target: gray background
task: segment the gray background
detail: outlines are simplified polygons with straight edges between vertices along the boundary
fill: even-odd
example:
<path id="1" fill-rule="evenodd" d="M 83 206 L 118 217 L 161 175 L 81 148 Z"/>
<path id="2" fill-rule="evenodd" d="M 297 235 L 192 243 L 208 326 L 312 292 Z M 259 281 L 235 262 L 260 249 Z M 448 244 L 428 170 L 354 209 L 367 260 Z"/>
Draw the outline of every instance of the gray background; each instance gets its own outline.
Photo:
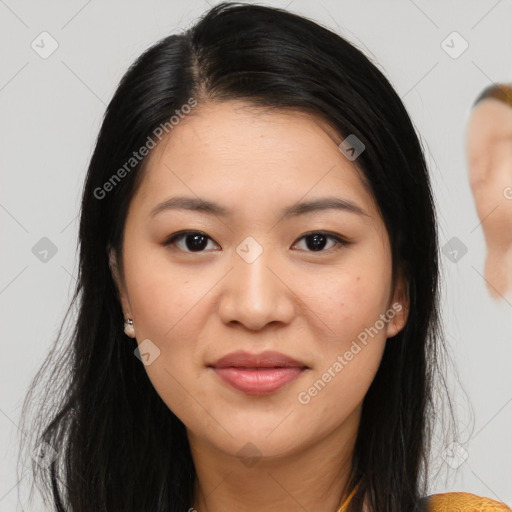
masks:
<path id="1" fill-rule="evenodd" d="M 0 512 L 22 510 L 17 494 L 29 480 L 26 472 L 18 483 L 15 470 L 19 436 L 25 435 L 18 428 L 20 407 L 28 385 L 56 335 L 70 298 L 76 272 L 77 211 L 85 172 L 105 107 L 122 75 L 138 54 L 160 38 L 189 26 L 208 6 L 207 1 L 85 1 L 47 2 L 0 0 L 0 178 L 1 261 L 0 266 L 1 357 L 0 362 Z M 439 212 L 441 246 L 456 236 L 469 250 L 456 264 L 442 254 L 444 322 L 452 356 L 463 387 L 451 380 L 458 403 L 462 436 L 450 459 L 447 447 L 439 447 L 444 456 L 432 458 L 440 473 L 432 482 L 432 492 L 464 491 L 499 499 L 512 506 L 512 305 L 510 301 L 495 302 L 488 296 L 482 275 L 485 255 L 484 239 L 468 183 L 464 149 L 464 132 L 471 102 L 482 89 L 493 82 L 512 81 L 512 0 L 428 2 L 424 0 L 376 1 L 288 0 L 265 3 L 306 15 L 337 31 L 363 50 L 388 77 L 403 100 L 419 132 L 426 151 Z M 455 59 L 446 52 L 442 42 L 455 30 L 469 43 L 468 49 Z M 40 34 L 46 30 L 59 45 L 54 53 L 43 59 L 30 45 L 42 44 Z M 58 252 L 43 262 L 31 250 L 44 236 L 51 240 Z M 452 52 L 460 52 L 462 40 L 454 39 Z M 51 49 L 49 36 L 43 36 L 45 50 Z M 462 389 L 467 393 L 473 409 L 468 408 Z"/>

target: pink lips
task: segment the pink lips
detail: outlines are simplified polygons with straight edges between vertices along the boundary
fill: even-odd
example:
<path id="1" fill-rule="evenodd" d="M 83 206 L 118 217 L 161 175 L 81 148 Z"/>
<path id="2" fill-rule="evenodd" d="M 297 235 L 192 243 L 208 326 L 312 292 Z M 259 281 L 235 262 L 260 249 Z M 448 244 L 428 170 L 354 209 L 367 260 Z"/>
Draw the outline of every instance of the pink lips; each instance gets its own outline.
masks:
<path id="1" fill-rule="evenodd" d="M 260 395 L 273 392 L 300 376 L 308 368 L 305 364 L 278 352 L 268 351 L 258 354 L 252 354 L 247 352 L 239 351 L 227 355 L 209 365 L 222 380 L 235 388 L 248 394 Z"/>

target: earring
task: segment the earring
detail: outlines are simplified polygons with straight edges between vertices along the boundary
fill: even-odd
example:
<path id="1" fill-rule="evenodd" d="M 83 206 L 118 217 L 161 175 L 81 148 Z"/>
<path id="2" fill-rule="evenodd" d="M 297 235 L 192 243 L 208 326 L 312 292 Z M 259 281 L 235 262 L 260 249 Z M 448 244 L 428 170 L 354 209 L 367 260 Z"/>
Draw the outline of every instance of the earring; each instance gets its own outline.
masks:
<path id="1" fill-rule="evenodd" d="M 125 319 L 124 331 L 127 336 L 131 337 L 135 337 L 135 333 L 133 324 L 133 320 L 130 318 L 126 318 L 128 319 Z"/>

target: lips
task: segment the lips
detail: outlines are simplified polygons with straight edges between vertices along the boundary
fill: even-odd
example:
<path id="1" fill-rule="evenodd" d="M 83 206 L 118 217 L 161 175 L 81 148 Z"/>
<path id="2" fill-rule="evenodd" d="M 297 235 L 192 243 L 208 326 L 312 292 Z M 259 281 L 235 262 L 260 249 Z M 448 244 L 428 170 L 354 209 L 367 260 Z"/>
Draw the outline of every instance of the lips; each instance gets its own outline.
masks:
<path id="1" fill-rule="evenodd" d="M 287 368 L 292 367 L 307 368 L 307 365 L 284 354 L 273 351 L 266 351 L 259 354 L 252 354 L 248 352 L 238 351 L 229 354 L 219 359 L 210 365 L 207 365 L 216 368 L 226 368 L 230 367 L 241 368 Z"/>
<path id="2" fill-rule="evenodd" d="M 258 395 L 272 393 L 298 377 L 309 368 L 306 364 L 281 353 L 272 351 L 266 351 L 259 354 L 252 354 L 241 350 L 227 355 L 208 365 L 224 383 L 228 384 L 232 387 L 247 394 Z"/>

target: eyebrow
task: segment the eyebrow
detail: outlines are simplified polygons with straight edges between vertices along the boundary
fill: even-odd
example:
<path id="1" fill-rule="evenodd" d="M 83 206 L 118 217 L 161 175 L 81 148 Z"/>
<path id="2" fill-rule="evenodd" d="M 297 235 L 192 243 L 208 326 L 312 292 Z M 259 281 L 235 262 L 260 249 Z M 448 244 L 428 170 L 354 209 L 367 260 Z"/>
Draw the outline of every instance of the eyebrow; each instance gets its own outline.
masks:
<path id="1" fill-rule="evenodd" d="M 289 218 L 303 215 L 314 212 L 332 209 L 344 211 L 362 216 L 370 216 L 364 209 L 355 203 L 349 200 L 335 197 L 327 197 L 309 201 L 297 203 L 282 210 L 282 214 L 283 218 Z M 161 212 L 169 210 L 189 210 L 222 217 L 229 217 L 234 214 L 228 209 L 214 202 L 194 197 L 179 196 L 171 198 L 155 206 L 150 213 L 151 218 Z"/>

